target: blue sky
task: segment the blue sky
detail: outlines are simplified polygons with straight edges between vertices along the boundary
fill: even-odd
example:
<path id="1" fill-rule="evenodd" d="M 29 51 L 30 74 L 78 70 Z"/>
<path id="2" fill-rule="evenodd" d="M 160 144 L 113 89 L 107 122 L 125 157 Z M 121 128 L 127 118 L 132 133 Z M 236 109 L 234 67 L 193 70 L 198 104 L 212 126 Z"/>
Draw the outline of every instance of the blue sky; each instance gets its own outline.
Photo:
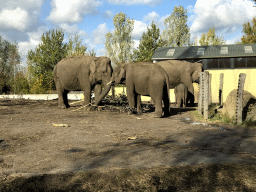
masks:
<path id="1" fill-rule="evenodd" d="M 256 15 L 256 9 L 252 0 L 156 0 L 0 0 L 0 36 L 12 42 L 18 42 L 19 50 L 22 55 L 22 65 L 26 66 L 26 56 L 29 50 L 34 50 L 39 43 L 42 33 L 55 28 L 64 28 L 66 36 L 78 34 L 89 47 L 96 50 L 97 56 L 101 56 L 106 54 L 104 46 L 106 32 L 114 31 L 113 20 L 114 15 L 120 12 L 124 12 L 129 17 L 135 20 L 134 29 L 132 35 L 135 42 L 135 46 L 138 45 L 140 37 L 152 20 L 155 20 L 162 32 L 164 28 L 164 19 L 171 14 L 175 6 L 181 5 L 188 10 L 188 24 L 190 28 L 191 37 L 191 41 L 200 36 L 202 32 L 206 33 L 210 28 L 215 27 L 217 35 L 224 37 L 227 44 L 232 44 L 241 39 L 242 35 L 242 24 L 253 19 Z"/>

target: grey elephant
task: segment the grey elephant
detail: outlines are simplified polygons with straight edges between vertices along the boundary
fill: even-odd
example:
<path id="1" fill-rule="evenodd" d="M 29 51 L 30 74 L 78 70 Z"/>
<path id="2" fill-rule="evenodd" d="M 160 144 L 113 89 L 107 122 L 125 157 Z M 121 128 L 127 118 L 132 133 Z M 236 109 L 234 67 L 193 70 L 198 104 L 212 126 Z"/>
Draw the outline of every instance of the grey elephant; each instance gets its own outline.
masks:
<path id="1" fill-rule="evenodd" d="M 141 95 L 147 96 L 151 96 L 155 104 L 155 112 L 154 117 L 158 117 L 158 118 L 162 117 L 162 100 L 164 104 L 164 116 L 169 116 L 169 90 L 168 77 L 166 73 L 163 68 L 157 65 L 152 65 L 152 63 L 146 62 L 139 63 L 132 63 L 120 64 L 114 71 L 112 80 L 116 84 L 126 84 L 127 95 L 130 109 L 137 107 L 138 114 L 142 112 L 141 107 Z"/>
<path id="2" fill-rule="evenodd" d="M 163 61 L 156 63 L 159 65 L 165 70 L 168 75 L 169 79 L 169 85 L 171 89 L 174 89 L 178 84 L 182 82 L 183 83 L 188 87 L 188 99 L 190 100 L 190 104 L 194 105 L 194 91 L 193 82 L 199 83 L 199 78 L 200 72 L 203 72 L 203 65 L 200 63 L 193 63 L 185 61 L 175 60 L 165 60 L 167 61 Z"/>
<path id="3" fill-rule="evenodd" d="M 187 99 L 188 87 L 183 83 L 179 83 L 175 88 L 174 90 L 176 103 L 176 107 L 181 107 L 186 108 L 187 103 Z"/>
<path id="4" fill-rule="evenodd" d="M 95 105 L 98 105 L 103 98 L 107 95 L 111 87 L 111 83 L 110 83 L 112 75 L 113 70 L 112 68 L 110 59 L 107 57 L 82 56 L 76 56 L 74 57 L 68 57 L 62 60 L 55 66 L 54 71 L 54 79 L 56 87 L 58 94 L 58 98 L 59 102 L 58 104 L 60 108 L 67 108 L 69 107 L 67 95 L 69 91 L 84 91 L 84 104 L 88 106 L 89 103 L 91 103 L 91 92 L 94 87 L 95 101 Z M 101 89 L 101 82 L 105 86 L 103 92 Z"/>

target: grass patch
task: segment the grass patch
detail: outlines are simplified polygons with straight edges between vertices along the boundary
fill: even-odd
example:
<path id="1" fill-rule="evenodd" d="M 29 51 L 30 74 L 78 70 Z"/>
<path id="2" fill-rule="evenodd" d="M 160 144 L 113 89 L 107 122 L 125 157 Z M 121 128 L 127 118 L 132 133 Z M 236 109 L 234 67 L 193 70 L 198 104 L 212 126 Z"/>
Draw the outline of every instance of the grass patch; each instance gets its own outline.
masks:
<path id="1" fill-rule="evenodd" d="M 58 174 L 34 176 L 29 178 L 17 177 L 18 178 L 1 179 L 0 187 L 0 191 L 103 191 L 101 192 L 110 191 L 188 191 L 186 192 L 207 191 L 217 192 L 222 191 L 256 191 L 256 170 L 255 165 L 218 164 L 211 165 L 201 165 L 170 167 L 158 167 L 150 169 L 145 168 L 135 169 L 137 168 L 116 169 L 100 171 L 87 171 L 86 174 L 82 173 L 76 173 Z"/>
<path id="2" fill-rule="evenodd" d="M 210 106 L 209 104 L 208 114 L 209 112 L 208 119 L 206 121 L 217 122 L 220 123 L 231 124 L 236 125 L 236 122 L 235 117 L 230 118 L 227 114 L 223 114 L 220 112 L 218 112 L 219 105 L 215 104 L 211 104 Z M 205 121 L 204 116 L 199 114 L 198 113 L 198 109 L 192 112 L 193 117 L 202 121 Z M 251 119 L 249 120 L 243 121 L 242 126 L 256 126 L 256 121 L 254 121 Z"/>

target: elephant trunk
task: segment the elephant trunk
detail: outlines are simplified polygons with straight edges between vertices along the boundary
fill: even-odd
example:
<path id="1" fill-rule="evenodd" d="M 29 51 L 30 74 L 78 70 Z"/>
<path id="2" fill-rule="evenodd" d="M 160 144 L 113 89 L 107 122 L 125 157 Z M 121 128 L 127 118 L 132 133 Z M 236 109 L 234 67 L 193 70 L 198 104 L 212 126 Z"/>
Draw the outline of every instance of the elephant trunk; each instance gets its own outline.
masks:
<path id="1" fill-rule="evenodd" d="M 103 98 L 107 95 L 110 90 L 112 85 L 113 85 L 113 81 L 111 77 L 111 80 L 108 82 L 104 84 L 104 89 L 101 94 L 100 94 L 98 98 L 96 98 L 95 103 L 95 105 L 98 105 Z"/>

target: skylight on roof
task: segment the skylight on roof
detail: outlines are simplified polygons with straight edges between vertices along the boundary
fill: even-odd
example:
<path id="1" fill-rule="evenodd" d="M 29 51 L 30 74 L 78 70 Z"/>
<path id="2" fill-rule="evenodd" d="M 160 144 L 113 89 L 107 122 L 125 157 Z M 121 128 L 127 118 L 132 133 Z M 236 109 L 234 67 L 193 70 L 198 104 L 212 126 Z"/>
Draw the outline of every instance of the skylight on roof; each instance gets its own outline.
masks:
<path id="1" fill-rule="evenodd" d="M 228 47 L 221 47 L 221 49 L 220 53 L 223 54 L 228 54 Z"/>
<path id="2" fill-rule="evenodd" d="M 244 46 L 245 52 L 246 53 L 253 53 L 252 46 Z"/>
<path id="3" fill-rule="evenodd" d="M 175 49 L 169 49 L 166 55 L 167 56 L 173 56 L 175 51 Z"/>
<path id="4" fill-rule="evenodd" d="M 205 48 L 198 48 L 197 53 L 197 55 L 204 55 Z"/>

